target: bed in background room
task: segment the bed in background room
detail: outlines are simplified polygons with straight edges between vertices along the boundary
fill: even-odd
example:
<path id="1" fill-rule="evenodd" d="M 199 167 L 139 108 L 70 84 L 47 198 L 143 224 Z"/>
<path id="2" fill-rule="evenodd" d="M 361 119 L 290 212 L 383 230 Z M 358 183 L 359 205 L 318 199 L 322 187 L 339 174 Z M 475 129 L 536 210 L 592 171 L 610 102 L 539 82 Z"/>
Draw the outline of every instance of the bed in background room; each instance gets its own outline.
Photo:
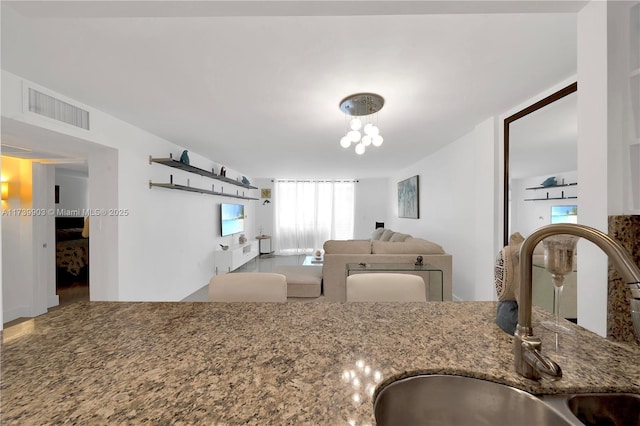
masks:
<path id="1" fill-rule="evenodd" d="M 80 217 L 56 217 L 56 278 L 57 288 L 68 287 L 74 285 L 88 285 L 89 246 L 89 239 L 83 237 L 84 222 L 84 218 Z"/>

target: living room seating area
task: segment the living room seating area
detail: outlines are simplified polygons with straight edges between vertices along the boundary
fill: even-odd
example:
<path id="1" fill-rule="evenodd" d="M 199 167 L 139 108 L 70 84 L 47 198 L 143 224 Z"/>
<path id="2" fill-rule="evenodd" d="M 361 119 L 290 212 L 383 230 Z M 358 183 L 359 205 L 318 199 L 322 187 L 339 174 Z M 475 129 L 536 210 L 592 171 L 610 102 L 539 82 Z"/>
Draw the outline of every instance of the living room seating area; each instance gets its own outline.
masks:
<path id="1" fill-rule="evenodd" d="M 406 265 L 404 272 L 423 276 L 426 284 L 431 285 L 428 281 L 430 275 L 421 273 L 411 266 L 420 263 L 442 271 L 442 295 L 441 300 L 452 300 L 451 284 L 452 266 L 452 256 L 446 253 L 442 246 L 428 240 L 382 228 L 378 228 L 373 233 L 370 240 L 329 240 L 324 243 L 323 286 L 323 293 L 327 301 L 338 302 L 346 302 L 346 289 L 347 265 L 352 264 L 373 264 Z M 377 272 L 384 272 L 381 268 Z"/>
<path id="2" fill-rule="evenodd" d="M 310 264 L 304 260 L 310 256 L 303 255 L 258 257 L 227 275 L 254 273 L 277 273 L 285 276 L 287 285 L 287 300 L 347 302 L 346 282 L 348 277 L 357 274 L 379 274 L 383 276 L 398 276 L 398 274 L 407 274 L 421 277 L 427 290 L 426 300 L 452 300 L 451 286 L 452 258 L 440 245 L 431 241 L 386 229 L 376 229 L 369 240 L 329 240 L 324 243 L 323 264 Z M 184 299 L 186 301 L 207 300 L 206 287 Z M 256 274 L 256 281 L 261 276 Z"/>

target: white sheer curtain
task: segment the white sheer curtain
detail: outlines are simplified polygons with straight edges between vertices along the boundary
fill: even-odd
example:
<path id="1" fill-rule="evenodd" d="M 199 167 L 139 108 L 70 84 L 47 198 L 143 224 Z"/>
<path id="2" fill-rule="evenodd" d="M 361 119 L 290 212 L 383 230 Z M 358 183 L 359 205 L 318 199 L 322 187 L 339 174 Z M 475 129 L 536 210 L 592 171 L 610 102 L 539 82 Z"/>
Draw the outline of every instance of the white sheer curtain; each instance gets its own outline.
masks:
<path id="1" fill-rule="evenodd" d="M 325 241 L 331 239 L 352 239 L 354 230 L 354 215 L 355 181 L 301 181 L 283 180 L 275 182 L 275 198 L 276 202 L 275 221 L 275 249 L 278 254 L 311 254 L 314 250 L 321 249 Z"/>

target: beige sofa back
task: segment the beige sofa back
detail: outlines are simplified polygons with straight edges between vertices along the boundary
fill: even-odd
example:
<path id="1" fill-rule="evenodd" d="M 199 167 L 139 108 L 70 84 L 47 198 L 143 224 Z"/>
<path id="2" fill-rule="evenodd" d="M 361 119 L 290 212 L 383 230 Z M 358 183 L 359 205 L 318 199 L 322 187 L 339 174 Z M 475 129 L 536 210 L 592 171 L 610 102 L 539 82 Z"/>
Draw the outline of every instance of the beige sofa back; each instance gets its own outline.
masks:
<path id="1" fill-rule="evenodd" d="M 371 254 L 371 241 L 367 240 L 329 240 L 324 243 L 323 247 L 325 254 Z"/>
<path id="2" fill-rule="evenodd" d="M 371 253 L 374 254 L 445 254 L 444 249 L 438 244 L 419 238 L 408 238 L 403 242 L 396 242 L 375 240 L 371 242 Z"/>
<path id="3" fill-rule="evenodd" d="M 411 264 L 415 263 L 417 256 L 422 256 L 424 263 L 431 265 L 443 271 L 443 286 L 442 290 L 443 300 L 451 300 L 452 296 L 451 288 L 452 256 L 446 253 L 440 245 L 424 239 L 411 237 L 410 235 L 379 228 L 373 232 L 371 240 L 329 240 L 324 243 L 323 286 L 323 292 L 326 300 L 334 302 L 346 302 L 346 263 L 402 263 Z"/>
<path id="4" fill-rule="evenodd" d="M 418 238 L 408 237 L 402 241 L 364 240 L 329 240 L 324 243 L 323 247 L 325 254 L 445 254 L 444 250 L 440 245 L 424 239 Z"/>
<path id="5" fill-rule="evenodd" d="M 443 274 L 442 290 L 443 300 L 452 300 L 452 256 L 449 254 L 425 254 L 421 253 L 405 254 L 330 254 L 325 253 L 324 257 L 323 272 L 323 291 L 326 302 L 346 302 L 346 267 L 347 263 L 404 263 L 411 264 L 415 262 L 418 255 L 423 256 L 423 262 L 442 270 Z M 393 244 L 403 244 L 401 243 L 390 243 Z"/>

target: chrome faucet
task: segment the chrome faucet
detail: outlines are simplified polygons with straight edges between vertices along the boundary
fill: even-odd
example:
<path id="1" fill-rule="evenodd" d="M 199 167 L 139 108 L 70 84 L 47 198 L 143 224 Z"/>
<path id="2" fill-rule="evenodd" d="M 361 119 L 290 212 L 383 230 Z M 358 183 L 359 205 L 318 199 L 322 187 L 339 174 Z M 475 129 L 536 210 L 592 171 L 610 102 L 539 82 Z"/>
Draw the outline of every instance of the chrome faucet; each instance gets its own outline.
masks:
<path id="1" fill-rule="evenodd" d="M 516 372 L 527 378 L 537 380 L 542 376 L 556 381 L 562 377 L 562 372 L 559 366 L 541 352 L 541 340 L 533 335 L 531 324 L 532 310 L 532 260 L 533 250 L 539 242 L 548 237 L 554 235 L 568 234 L 584 238 L 594 243 L 608 255 L 622 276 L 623 280 L 630 286 L 633 298 L 640 299 L 640 269 L 620 243 L 606 234 L 596 229 L 582 225 L 572 224 L 554 224 L 540 227 L 524 240 L 520 249 L 520 296 L 518 304 L 518 323 L 514 336 L 514 364 Z"/>

